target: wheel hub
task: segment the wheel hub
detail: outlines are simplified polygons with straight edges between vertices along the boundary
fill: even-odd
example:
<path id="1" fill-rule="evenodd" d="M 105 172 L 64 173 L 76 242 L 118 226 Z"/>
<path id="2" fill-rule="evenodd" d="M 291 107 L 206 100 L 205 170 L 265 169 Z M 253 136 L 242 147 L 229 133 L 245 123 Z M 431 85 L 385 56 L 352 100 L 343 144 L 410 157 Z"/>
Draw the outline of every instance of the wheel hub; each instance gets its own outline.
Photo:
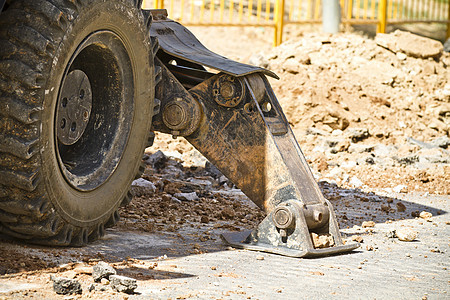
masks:
<path id="1" fill-rule="evenodd" d="M 65 145 L 73 145 L 81 138 L 88 124 L 92 107 L 92 94 L 91 87 L 88 76 L 82 70 L 72 70 L 66 77 L 61 90 L 57 112 L 57 135 L 59 142 Z"/>

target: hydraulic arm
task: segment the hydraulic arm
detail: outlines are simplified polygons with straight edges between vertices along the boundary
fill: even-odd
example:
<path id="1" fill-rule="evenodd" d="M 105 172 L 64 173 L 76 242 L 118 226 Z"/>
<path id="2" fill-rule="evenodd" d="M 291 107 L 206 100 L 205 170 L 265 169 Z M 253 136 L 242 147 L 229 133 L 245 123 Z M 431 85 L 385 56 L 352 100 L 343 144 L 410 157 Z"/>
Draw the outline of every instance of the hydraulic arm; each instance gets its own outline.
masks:
<path id="1" fill-rule="evenodd" d="M 159 43 L 155 64 L 159 71 L 156 82 L 156 102 L 153 130 L 184 137 L 252 200 L 258 206 L 268 215 L 254 231 L 224 234 L 223 239 L 234 247 L 270 252 L 296 257 L 325 255 L 350 251 L 358 247 L 358 243 L 350 244 L 343 243 L 332 206 L 323 196 L 312 174 L 282 110 L 265 75 L 276 77 L 274 73 L 264 69 L 235 62 L 207 50 L 188 30 L 178 23 L 168 19 L 165 10 L 152 10 L 153 20 L 151 36 L 157 38 Z M 317 239 L 323 239 L 325 243 L 313 243 Z M 204 67 L 218 71 L 217 74 Z"/>

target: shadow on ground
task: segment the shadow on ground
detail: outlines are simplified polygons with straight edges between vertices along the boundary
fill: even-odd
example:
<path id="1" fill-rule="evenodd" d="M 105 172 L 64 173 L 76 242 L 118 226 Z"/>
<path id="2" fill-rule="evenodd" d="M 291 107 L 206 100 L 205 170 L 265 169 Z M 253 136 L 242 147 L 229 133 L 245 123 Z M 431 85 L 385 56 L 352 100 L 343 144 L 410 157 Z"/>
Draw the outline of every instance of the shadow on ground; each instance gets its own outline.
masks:
<path id="1" fill-rule="evenodd" d="M 67 247 L 47 247 L 28 244 L 0 234 L 0 274 L 5 276 L 34 271 L 55 272 L 61 264 L 79 261 L 83 261 L 93 264 L 97 261 L 102 260 L 111 263 L 125 262 L 130 259 L 158 261 L 170 258 L 194 255 L 209 252 L 226 251 L 227 247 L 220 239 L 220 233 L 227 231 L 216 224 L 203 224 L 199 223 L 186 223 L 175 232 L 162 231 L 158 232 L 125 231 L 115 228 L 107 230 L 105 237 L 100 240 L 81 248 Z M 447 212 L 438 208 L 396 198 L 364 192 L 358 189 L 346 189 L 322 181 L 320 185 L 325 197 L 333 204 L 341 229 L 348 228 L 361 225 L 363 221 L 372 221 L 379 223 L 415 218 L 422 211 L 427 211 L 436 216 Z M 120 270 L 120 274 L 141 280 L 154 279 L 167 279 L 191 277 L 196 275 L 172 271 L 165 271 L 132 267 L 127 267 Z M 206 231 L 208 238 L 203 238 Z M 260 209 L 254 206 L 255 211 Z M 233 224 L 232 220 L 228 223 Z"/>

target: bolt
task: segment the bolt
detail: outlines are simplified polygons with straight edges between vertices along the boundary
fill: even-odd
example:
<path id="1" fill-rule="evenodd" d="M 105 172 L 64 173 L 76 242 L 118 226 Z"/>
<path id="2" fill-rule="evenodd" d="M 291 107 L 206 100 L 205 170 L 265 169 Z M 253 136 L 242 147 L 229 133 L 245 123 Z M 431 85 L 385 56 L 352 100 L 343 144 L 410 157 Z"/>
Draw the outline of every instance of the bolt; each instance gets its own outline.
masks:
<path id="1" fill-rule="evenodd" d="M 275 208 L 273 215 L 273 221 L 275 224 L 275 226 L 281 229 L 285 229 L 291 227 L 294 222 L 294 216 L 291 210 L 288 206 L 279 206 Z"/>

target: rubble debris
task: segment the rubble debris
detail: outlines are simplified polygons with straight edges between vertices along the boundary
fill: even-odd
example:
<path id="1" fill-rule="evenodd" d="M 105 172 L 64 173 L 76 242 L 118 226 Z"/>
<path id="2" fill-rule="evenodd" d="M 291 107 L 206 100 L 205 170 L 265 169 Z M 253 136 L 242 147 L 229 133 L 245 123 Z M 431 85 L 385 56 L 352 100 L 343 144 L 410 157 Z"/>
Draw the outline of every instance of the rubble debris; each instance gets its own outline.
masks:
<path id="1" fill-rule="evenodd" d="M 375 227 L 375 222 L 373 221 L 363 221 L 361 227 L 364 228 L 370 228 Z"/>
<path id="2" fill-rule="evenodd" d="M 334 240 L 332 235 L 330 234 L 321 234 L 319 235 L 313 232 L 312 234 L 311 232 L 311 236 L 313 243 L 314 248 L 318 249 L 319 248 L 326 248 L 334 246 Z"/>
<path id="3" fill-rule="evenodd" d="M 62 277 L 57 277 L 51 276 L 50 278 L 53 282 L 53 288 L 54 290 L 57 294 L 66 295 L 78 294 L 82 294 L 82 290 L 81 285 L 79 281 L 75 279 L 70 279 Z"/>
<path id="4" fill-rule="evenodd" d="M 164 168 L 168 159 L 166 155 L 160 150 L 158 150 L 158 151 L 150 155 L 145 161 L 146 163 L 151 165 L 154 169 L 160 170 Z"/>
<path id="5" fill-rule="evenodd" d="M 93 267 L 93 271 L 92 275 L 93 279 L 97 282 L 102 281 L 100 280 L 104 278 L 108 279 L 111 275 L 116 275 L 117 273 L 115 269 L 111 266 L 105 262 L 101 261 L 94 266 Z"/>
<path id="6" fill-rule="evenodd" d="M 442 53 L 444 49 L 443 45 L 438 41 L 428 38 L 416 35 L 412 33 L 399 30 L 397 30 L 393 33 L 387 34 L 383 34 L 379 33 L 375 38 L 377 44 L 394 52 L 402 52 L 410 56 L 418 58 L 423 58 L 425 59 L 430 57 L 433 58 L 439 57 Z"/>
<path id="7" fill-rule="evenodd" d="M 408 227 L 402 227 L 395 230 L 395 233 L 397 237 L 400 241 L 404 241 L 409 242 L 413 241 L 417 238 L 418 232 Z"/>
<path id="8" fill-rule="evenodd" d="M 400 212 L 404 212 L 406 211 L 406 207 L 402 202 L 398 202 L 396 203 L 397 211 Z"/>
<path id="9" fill-rule="evenodd" d="M 178 199 L 182 201 L 195 201 L 199 200 L 199 198 L 196 192 L 192 192 L 190 193 L 175 193 L 173 196 Z"/>
<path id="10" fill-rule="evenodd" d="M 153 195 L 156 191 L 156 186 L 151 182 L 143 178 L 140 178 L 133 181 L 131 187 L 131 193 L 135 196 L 140 196 L 149 195 L 149 196 Z"/>
<path id="11" fill-rule="evenodd" d="M 422 211 L 421 213 L 420 211 L 419 217 L 426 220 L 430 220 L 432 217 L 433 216 L 432 213 L 426 211 Z"/>
<path id="12" fill-rule="evenodd" d="M 110 278 L 110 282 L 111 288 L 119 292 L 127 293 L 129 294 L 134 293 L 134 291 L 137 287 L 137 281 L 136 279 L 123 276 L 115 275 L 111 275 Z"/>

